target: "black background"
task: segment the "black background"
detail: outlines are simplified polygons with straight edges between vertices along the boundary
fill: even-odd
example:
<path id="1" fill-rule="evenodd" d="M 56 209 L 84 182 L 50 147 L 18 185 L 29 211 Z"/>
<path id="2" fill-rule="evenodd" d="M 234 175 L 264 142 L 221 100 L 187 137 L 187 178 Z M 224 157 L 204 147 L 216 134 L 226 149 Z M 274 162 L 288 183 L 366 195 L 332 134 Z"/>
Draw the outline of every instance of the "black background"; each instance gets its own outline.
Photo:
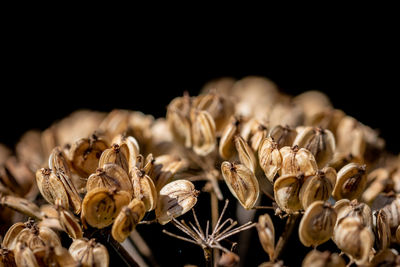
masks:
<path id="1" fill-rule="evenodd" d="M 398 140 L 399 106 L 397 92 L 399 88 L 398 51 L 389 34 L 367 35 L 353 37 L 352 32 L 344 36 L 327 36 L 310 40 L 308 36 L 296 35 L 283 41 L 278 38 L 260 38 L 261 32 L 244 36 L 240 30 L 217 38 L 203 35 L 186 38 L 186 33 L 179 34 L 182 38 L 178 40 L 168 32 L 153 39 L 132 34 L 134 41 L 106 36 L 86 37 L 85 33 L 64 35 L 37 36 L 34 32 L 20 34 L 18 38 L 8 38 L 7 48 L 2 51 L 2 62 L 0 106 L 1 121 L 0 142 L 12 147 L 24 132 L 32 128 L 45 129 L 54 121 L 62 118 L 77 109 L 86 108 L 107 111 L 117 108 L 140 110 L 158 117 L 163 115 L 170 100 L 186 90 L 195 95 L 205 82 L 218 77 L 229 76 L 239 79 L 248 75 L 258 75 L 267 77 L 276 82 L 283 92 L 296 95 L 306 90 L 315 89 L 325 92 L 331 99 L 334 105 L 368 125 L 379 130 L 387 142 L 388 149 L 397 154 L 400 150 L 400 144 Z M 186 263 L 202 264 L 202 253 L 200 249 L 182 241 L 176 241 L 162 234 L 160 226 L 139 226 L 138 228 L 152 247 L 159 262 L 168 262 L 168 266 L 181 266 Z M 294 237 L 285 255 L 288 265 L 297 266 L 305 250 Z M 252 253 L 248 263 L 250 267 L 267 259 L 255 237 L 252 241 Z M 202 222 L 207 218 L 207 196 L 203 194 L 199 201 L 204 208 Z M 238 38 L 247 45 L 237 43 Z M 184 218 L 191 219 L 190 215 Z"/>

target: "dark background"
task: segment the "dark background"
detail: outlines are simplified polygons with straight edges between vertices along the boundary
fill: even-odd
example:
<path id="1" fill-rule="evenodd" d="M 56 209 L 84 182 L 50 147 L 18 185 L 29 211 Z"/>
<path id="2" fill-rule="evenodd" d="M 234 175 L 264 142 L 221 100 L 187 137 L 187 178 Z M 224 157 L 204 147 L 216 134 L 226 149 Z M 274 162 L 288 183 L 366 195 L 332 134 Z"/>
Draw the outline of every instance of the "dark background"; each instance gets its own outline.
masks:
<path id="1" fill-rule="evenodd" d="M 136 36 L 134 41 L 125 42 L 124 38 L 101 36 L 92 39 L 83 33 L 74 38 L 60 34 L 44 39 L 34 33 L 27 35 L 21 33 L 18 39 L 7 38 L 7 48 L 2 51 L 2 59 L 0 108 L 1 120 L 0 141 L 12 147 L 24 132 L 32 128 L 44 129 L 56 120 L 60 119 L 77 109 L 86 108 L 107 111 L 117 108 L 138 110 L 162 117 L 170 100 L 186 90 L 195 95 L 205 82 L 218 77 L 229 76 L 239 79 L 248 75 L 258 75 L 270 78 L 285 92 L 295 95 L 307 90 L 316 89 L 325 92 L 331 99 L 334 105 L 368 125 L 379 130 L 387 142 L 388 149 L 396 153 L 400 152 L 399 129 L 399 102 L 397 94 L 399 87 L 399 59 L 396 44 L 392 42 L 390 34 L 370 35 L 368 29 L 364 35 L 354 37 L 352 32 L 344 36 L 326 36 L 309 40 L 309 36 L 295 35 L 284 41 L 270 37 L 262 42 L 255 37 L 266 33 L 260 32 L 244 36 L 242 31 L 238 30 L 232 34 L 209 38 L 203 35 L 186 38 L 186 33 L 182 34 L 183 38 L 178 41 L 168 33 L 150 40 Z M 168 266 L 181 266 L 186 263 L 202 264 L 202 254 L 201 249 L 161 234 L 161 226 L 143 226 L 138 227 L 154 251 L 159 262 L 168 262 Z M 285 255 L 289 266 L 297 266 L 307 249 L 301 246 L 295 234 Z M 248 266 L 252 266 L 268 259 L 254 237 Z M 207 195 L 202 194 L 199 201 L 203 224 L 208 217 Z M 234 216 L 234 206 L 228 215 Z M 170 226 L 166 226 L 169 230 L 178 233 Z M 238 38 L 247 45 L 237 43 Z M 191 220 L 191 216 L 187 214 L 184 218 Z"/>

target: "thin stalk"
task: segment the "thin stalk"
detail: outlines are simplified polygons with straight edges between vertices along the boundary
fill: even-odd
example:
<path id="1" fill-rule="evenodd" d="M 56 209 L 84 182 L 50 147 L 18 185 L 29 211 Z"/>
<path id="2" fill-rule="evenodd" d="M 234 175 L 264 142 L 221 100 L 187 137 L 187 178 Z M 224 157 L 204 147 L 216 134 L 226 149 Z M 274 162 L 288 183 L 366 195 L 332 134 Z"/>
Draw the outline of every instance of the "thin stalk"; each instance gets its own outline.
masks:
<path id="1" fill-rule="evenodd" d="M 218 199 L 215 192 L 211 191 L 213 192 L 210 192 L 211 201 L 212 225 L 212 229 L 217 229 L 214 227 L 217 227 L 217 223 L 219 222 L 219 216 L 218 203 Z M 215 247 L 213 250 L 213 256 L 214 264 L 213 263 L 214 267 L 219 260 L 219 253 L 217 249 Z"/>
<path id="2" fill-rule="evenodd" d="M 287 219 L 284 231 L 280 237 L 276 246 L 275 252 L 272 261 L 275 262 L 281 255 L 284 248 L 294 229 L 296 224 L 297 219 L 299 218 L 300 214 L 290 214 Z"/>

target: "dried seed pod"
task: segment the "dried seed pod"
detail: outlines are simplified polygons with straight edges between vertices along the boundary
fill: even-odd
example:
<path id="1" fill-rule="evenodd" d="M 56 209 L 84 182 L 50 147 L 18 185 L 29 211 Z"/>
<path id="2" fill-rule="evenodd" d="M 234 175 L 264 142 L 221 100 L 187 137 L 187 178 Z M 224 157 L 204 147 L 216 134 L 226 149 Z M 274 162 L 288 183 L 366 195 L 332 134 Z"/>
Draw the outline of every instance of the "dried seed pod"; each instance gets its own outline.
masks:
<path id="1" fill-rule="evenodd" d="M 301 187 L 299 194 L 299 198 L 301 202 L 303 208 L 306 209 L 309 205 L 315 201 L 320 200 L 324 201 L 328 200 L 331 195 L 336 182 L 336 172 L 333 168 L 329 167 L 325 167 L 314 175 L 310 177 L 309 176 Z"/>
<path id="2" fill-rule="evenodd" d="M 274 259 L 275 247 L 275 231 L 274 226 L 270 217 L 267 213 L 258 217 L 258 224 L 256 225 L 260 242 L 264 250 L 269 256 L 271 260 Z"/>
<path id="3" fill-rule="evenodd" d="M 89 138 L 84 138 L 77 141 L 73 144 L 70 150 L 70 158 L 72 166 L 75 172 L 83 178 L 86 178 L 97 169 L 98 165 L 102 152 L 108 148 L 107 143 L 103 139 L 98 137 L 98 136 L 94 134 Z"/>
<path id="4" fill-rule="evenodd" d="M 361 222 L 357 219 L 353 217 L 346 217 L 339 220 L 337 226 L 334 231 L 333 240 L 340 249 L 356 262 L 358 265 L 367 263 L 369 255 L 373 245 L 374 239 L 373 235 L 371 231 L 368 227 L 363 226 Z"/>
<path id="5" fill-rule="evenodd" d="M 287 175 L 281 176 L 275 181 L 274 186 L 274 192 L 275 200 L 278 206 L 283 210 L 288 213 L 293 213 L 297 211 L 301 210 L 302 206 L 299 199 L 299 195 L 300 189 L 306 178 L 304 175 L 300 174 L 296 176 L 292 175 Z"/>
<path id="6" fill-rule="evenodd" d="M 271 112 L 267 113 L 269 115 L 268 119 L 270 123 L 271 126 L 276 126 L 281 124 L 283 125 L 287 125 L 291 127 L 295 127 L 300 125 L 304 125 L 304 119 L 305 119 L 303 111 L 300 106 L 294 104 L 289 102 L 290 103 L 281 101 L 283 102 L 279 103 L 275 103 L 272 108 Z"/>
<path id="7" fill-rule="evenodd" d="M 81 226 L 78 221 L 76 217 L 73 214 L 61 207 L 57 207 L 58 215 L 58 219 L 63 230 L 64 231 L 73 239 L 78 239 L 83 237 L 83 234 Z"/>
<path id="8" fill-rule="evenodd" d="M 14 252 L 15 254 L 15 262 L 18 267 L 40 267 L 40 266 L 37 261 L 33 252 L 29 247 L 22 243 L 18 243 Z"/>
<path id="9" fill-rule="evenodd" d="M 389 219 L 389 224 L 391 229 L 394 230 L 396 229 L 399 224 L 400 226 L 400 195 L 397 195 L 396 197 L 391 203 L 384 206 L 383 211 L 384 209 Z"/>
<path id="10" fill-rule="evenodd" d="M 219 144 L 219 154 L 222 158 L 226 160 L 229 159 L 235 155 L 236 149 L 235 151 L 234 140 L 234 136 L 238 134 L 239 130 L 240 119 L 237 117 L 232 116 L 229 121 L 229 123 L 223 130 Z"/>
<path id="11" fill-rule="evenodd" d="M 314 156 L 317 163 L 320 168 L 324 167 L 333 157 L 335 150 L 335 139 L 331 131 L 317 127 L 306 127 L 303 131 L 299 133 L 293 143 L 293 145 L 296 145 L 302 148 L 305 148 L 311 152 Z"/>
<path id="12" fill-rule="evenodd" d="M 387 248 L 390 244 L 391 233 L 390 230 L 389 219 L 385 211 L 383 210 L 378 210 L 380 211 L 375 211 L 372 218 L 373 218 L 374 231 L 375 235 L 375 240 L 378 250 L 383 250 Z"/>
<path id="13" fill-rule="evenodd" d="M 9 250 L 5 248 L 0 248 L 0 267 L 16 267 L 16 265 L 13 251 Z"/>
<path id="14" fill-rule="evenodd" d="M 282 166 L 280 170 L 280 176 L 289 175 L 293 175 L 295 176 L 301 173 L 305 176 L 309 176 L 313 175 L 317 172 L 318 168 L 317 164 L 314 157 L 311 152 L 303 148 L 299 148 L 298 146 L 288 147 L 289 146 L 279 149 L 282 157 Z"/>
<path id="15" fill-rule="evenodd" d="M 282 157 L 278 148 L 278 144 L 270 137 L 266 137 L 268 138 L 264 138 L 259 147 L 258 153 L 259 163 L 269 181 L 270 181 L 272 184 L 276 175 L 280 169 L 282 164 Z"/>
<path id="16" fill-rule="evenodd" d="M 61 181 L 63 185 L 68 196 L 70 205 L 73 207 L 75 213 L 79 215 L 81 208 L 81 199 L 71 179 L 72 175 L 69 166 L 68 161 L 64 153 L 60 147 L 55 147 L 49 157 L 49 168 L 53 170 L 53 171 Z"/>
<path id="17" fill-rule="evenodd" d="M 321 201 L 315 201 L 307 208 L 304 215 L 301 220 L 299 228 L 299 237 L 302 244 L 308 247 L 311 246 L 315 247 L 329 240 L 333 233 L 337 217 L 337 214 L 335 210 L 329 203 Z"/>
<path id="18" fill-rule="evenodd" d="M 258 149 L 263 139 L 267 137 L 268 135 L 267 122 L 261 122 L 260 120 L 253 118 L 252 118 L 244 124 L 240 131 L 240 136 L 242 136 L 248 143 L 253 150 L 254 151 L 258 151 Z"/>
<path id="19" fill-rule="evenodd" d="M 135 167 L 132 172 L 132 176 L 133 192 L 134 198 L 143 201 L 145 208 L 146 211 L 150 211 L 154 209 L 155 209 L 157 201 L 157 192 L 154 184 L 151 178 L 142 171 Z"/>
<path id="20" fill-rule="evenodd" d="M 361 125 L 357 120 L 349 116 L 347 116 L 342 119 L 338 125 L 336 134 L 337 148 L 341 152 L 347 154 L 351 154 L 357 158 L 363 159 L 366 146 L 364 135 Z"/>
<path id="21" fill-rule="evenodd" d="M 154 180 L 157 192 L 159 192 L 163 186 L 170 182 L 173 176 L 180 171 L 184 170 L 188 165 L 187 161 L 180 158 L 180 157 L 172 155 L 163 155 L 156 158 L 154 164 Z"/>
<path id="22" fill-rule="evenodd" d="M 354 163 L 350 163 L 342 168 L 337 175 L 337 181 L 334 189 L 332 194 L 335 199 L 338 200 L 346 198 L 351 200 L 353 199 L 357 199 L 361 194 L 365 188 L 367 182 L 365 173 L 366 165 L 361 165 Z"/>
<path id="23" fill-rule="evenodd" d="M 44 247 L 33 251 L 36 258 L 40 264 L 41 266 L 43 263 L 47 266 L 57 266 L 70 267 L 74 267 L 78 266 L 78 264 L 66 248 L 62 247 L 57 247 L 47 246 L 49 247 Z"/>
<path id="24" fill-rule="evenodd" d="M 144 203 L 140 200 L 134 198 L 128 205 L 123 207 L 113 223 L 112 230 L 111 232 L 114 239 L 119 242 L 122 243 L 129 235 L 135 228 L 138 223 L 142 220 L 146 211 Z"/>
<path id="25" fill-rule="evenodd" d="M 110 189 L 114 187 L 118 190 L 122 190 L 131 193 L 133 193 L 132 183 L 127 173 L 118 165 L 111 163 L 105 164 L 102 168 L 98 168 L 95 173 L 89 176 L 86 186 L 87 193 L 96 188 L 106 188 Z"/>
<path id="26" fill-rule="evenodd" d="M 109 267 L 109 255 L 106 247 L 92 239 L 91 240 L 85 239 L 77 239 L 73 241 L 69 249 L 69 251 L 73 258 L 78 262 L 79 266 L 86 267 Z"/>
<path id="27" fill-rule="evenodd" d="M 113 144 L 112 148 L 107 149 L 103 151 L 99 160 L 99 168 L 103 168 L 104 165 L 112 163 L 117 165 L 121 167 L 126 173 L 129 173 L 129 165 L 128 161 L 129 155 L 129 150 L 127 146 L 128 145 L 122 144 L 124 145 Z"/>
<path id="28" fill-rule="evenodd" d="M 303 110 L 306 116 L 306 118 L 310 118 L 314 115 L 328 108 L 332 108 L 332 105 L 328 97 L 324 94 L 322 92 L 311 90 L 312 91 L 308 91 L 304 92 L 293 98 L 293 103 L 294 103 L 300 106 Z"/>
<path id="29" fill-rule="evenodd" d="M 19 141 L 16 146 L 16 153 L 18 158 L 23 162 L 28 163 L 29 169 L 33 172 L 37 170 L 43 164 L 45 157 L 44 153 L 45 153 L 41 140 L 41 135 L 40 131 L 30 130 L 23 135 Z"/>
<path id="30" fill-rule="evenodd" d="M 307 254 L 302 263 L 302 267 L 343 267 L 347 266 L 343 258 L 341 257 L 336 253 L 331 253 L 330 251 L 326 251 L 322 252 L 316 250 L 312 250 Z"/>
<path id="31" fill-rule="evenodd" d="M 21 222 L 18 222 L 14 224 L 9 228 L 4 237 L 1 244 L 1 247 L 10 250 L 14 250 L 14 249 L 16 246 L 17 242 L 17 238 L 20 232 L 26 228 L 26 226 L 25 224 Z"/>
<path id="32" fill-rule="evenodd" d="M 370 208 L 367 204 L 363 203 L 360 203 L 356 200 L 349 201 L 348 199 L 342 199 L 338 201 L 337 201 L 334 206 L 335 210 L 337 213 L 337 221 L 338 221 L 343 218 L 348 217 L 352 217 L 356 219 L 361 222 L 361 224 L 370 229 L 372 229 L 372 213 Z"/>
<path id="33" fill-rule="evenodd" d="M 25 225 L 27 227 L 20 232 L 16 238 L 16 243 L 22 243 L 29 247 L 33 252 L 35 249 L 42 248 L 48 246 L 52 246 L 56 247 L 61 246 L 61 242 L 58 236 L 54 231 L 47 227 L 39 227 L 36 223 L 28 221 Z"/>
<path id="34" fill-rule="evenodd" d="M 252 149 L 248 144 L 242 137 L 237 135 L 234 139 L 235 146 L 241 163 L 251 170 L 254 174 L 257 166 L 257 163 L 256 158 Z"/>
<path id="35" fill-rule="evenodd" d="M 278 148 L 280 149 L 286 146 L 292 146 L 293 143 L 297 135 L 297 132 L 293 129 L 288 126 L 283 126 L 279 125 L 272 128 L 269 133 L 269 137 L 270 137 L 278 144 Z"/>
<path id="36" fill-rule="evenodd" d="M 121 135 L 117 135 L 112 141 L 113 144 L 117 144 L 121 147 L 126 147 L 128 151 L 128 155 L 127 156 L 125 155 L 128 161 L 129 170 L 136 166 L 136 161 L 138 154 L 139 156 L 140 150 L 139 145 L 137 141 L 134 137 L 130 136 Z"/>
<path id="37" fill-rule="evenodd" d="M 361 159 L 354 156 L 350 153 L 351 154 L 346 153 L 336 152 L 331 160 L 328 165 L 329 166 L 333 168 L 337 171 L 338 171 L 344 167 L 346 165 L 350 163 L 355 163 L 362 164 L 363 162 Z"/>
<path id="38" fill-rule="evenodd" d="M 240 257 L 236 254 L 232 252 L 223 252 L 222 255 L 219 260 L 217 266 L 222 267 L 232 267 L 237 266 L 240 260 Z"/>
<path id="39" fill-rule="evenodd" d="M 121 134 L 127 131 L 129 124 L 130 111 L 119 109 L 114 109 L 104 118 L 99 127 L 100 131 L 104 133 L 108 140 L 110 140 L 115 136 L 119 134 Z"/>
<path id="40" fill-rule="evenodd" d="M 386 249 L 377 253 L 370 262 L 368 266 L 373 267 L 392 266 L 399 266 L 399 261 L 400 259 L 398 253 L 396 253 L 392 250 L 394 249 Z"/>
<path id="41" fill-rule="evenodd" d="M 259 194 L 259 187 L 257 179 L 252 171 L 242 164 L 232 163 L 226 161 L 221 164 L 221 168 L 222 174 L 227 185 L 231 192 L 239 201 L 242 206 L 246 209 L 251 209 L 255 204 L 258 198 Z"/>
<path id="42" fill-rule="evenodd" d="M 195 205 L 197 201 L 197 197 L 199 193 L 191 182 L 186 180 L 176 180 L 165 185 L 160 191 L 155 212 L 157 220 L 160 224 L 164 225 L 170 221 L 175 218 L 185 213 L 191 209 Z"/>
<path id="43" fill-rule="evenodd" d="M 317 126 L 321 127 L 325 129 L 329 129 L 332 133 L 336 134 L 336 132 L 338 125 L 342 119 L 346 115 L 342 110 L 336 109 L 327 108 L 317 113 L 316 113 L 306 120 L 306 125 Z"/>
<path id="44" fill-rule="evenodd" d="M 374 170 L 367 175 L 367 183 L 369 184 L 366 188 L 362 194 L 362 200 L 367 203 L 372 203 L 375 198 L 382 192 L 383 192 L 388 185 L 392 182 L 390 178 L 390 175 L 388 170 L 384 168 L 379 168 Z"/>
<path id="45" fill-rule="evenodd" d="M 144 173 L 150 177 L 154 176 L 155 160 L 152 154 L 153 153 L 151 153 L 147 155 L 146 159 L 141 155 L 140 154 L 137 158 L 137 165 L 130 170 L 130 172 L 131 172 L 136 168 L 143 171 Z M 132 173 L 129 174 L 132 176 Z"/>
<path id="46" fill-rule="evenodd" d="M 68 195 L 64 186 L 60 178 L 56 176 L 54 172 L 50 169 L 42 168 L 36 172 L 36 179 L 38 187 L 43 197 L 51 204 L 59 204 L 65 208 L 69 210 L 69 200 Z"/>
<path id="47" fill-rule="evenodd" d="M 190 106 L 190 97 L 185 95 L 184 97 L 180 97 L 173 99 L 169 105 L 168 105 L 166 117 L 170 129 L 176 141 L 181 144 L 188 148 L 192 146 L 191 125 L 188 117 L 187 116 L 189 112 Z"/>
<path id="48" fill-rule="evenodd" d="M 0 195 L 0 206 L 4 206 L 15 210 L 30 217 L 32 217 L 38 219 L 42 219 L 42 215 L 41 215 L 39 207 L 34 203 L 23 198 L 21 198 L 9 195 L 5 196 L 1 196 L 1 193 Z"/>
<path id="49" fill-rule="evenodd" d="M 398 244 L 400 244 L 400 224 L 397 228 L 396 233 L 396 239 Z"/>
<path id="50" fill-rule="evenodd" d="M 191 114 L 192 116 L 192 125 L 191 132 L 192 136 L 193 148 L 194 152 L 201 156 L 205 156 L 211 153 L 215 149 L 216 145 L 216 130 L 214 121 L 211 115 L 206 111 L 192 110 Z"/>
<path id="51" fill-rule="evenodd" d="M 123 206 L 127 205 L 131 199 L 131 194 L 126 191 L 118 191 L 114 188 L 115 189 L 99 188 L 95 188 L 87 193 L 83 201 L 82 206 L 82 211 L 81 218 L 83 222 L 86 222 L 93 227 L 101 229 L 110 225 L 114 220 Z"/>

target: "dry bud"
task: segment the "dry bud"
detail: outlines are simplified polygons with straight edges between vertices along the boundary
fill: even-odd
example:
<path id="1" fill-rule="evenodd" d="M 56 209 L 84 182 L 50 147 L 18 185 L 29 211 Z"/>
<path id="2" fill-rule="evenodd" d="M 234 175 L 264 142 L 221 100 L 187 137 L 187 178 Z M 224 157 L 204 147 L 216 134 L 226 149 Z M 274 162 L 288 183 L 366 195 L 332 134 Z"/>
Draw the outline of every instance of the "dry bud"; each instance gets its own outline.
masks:
<path id="1" fill-rule="evenodd" d="M 138 223 L 142 220 L 146 211 L 144 203 L 140 200 L 134 198 L 128 205 L 123 207 L 118 215 L 115 220 L 113 224 L 111 232 L 114 239 L 119 242 L 122 243 L 129 235 L 135 228 Z"/>
<path id="2" fill-rule="evenodd" d="M 329 240 L 333 233 L 337 217 L 337 214 L 334 208 L 328 203 L 321 201 L 315 201 L 307 208 L 304 215 L 301 220 L 299 228 L 299 237 L 301 242 L 307 247 L 311 246 L 315 247 Z"/>
<path id="3" fill-rule="evenodd" d="M 227 185 L 231 192 L 239 201 L 242 206 L 246 209 L 251 209 L 255 204 L 258 198 L 259 192 L 259 187 L 258 182 L 253 172 L 244 165 L 243 164 L 231 163 L 226 161 L 221 164 L 221 168 L 222 174 Z"/>
<path id="4" fill-rule="evenodd" d="M 182 215 L 188 211 L 196 204 L 199 191 L 195 190 L 194 184 L 189 181 L 185 180 L 176 180 L 165 185 L 160 191 L 155 212 L 158 222 L 163 225 L 167 223 L 178 216 Z"/>
<path id="5" fill-rule="evenodd" d="M 365 188 L 367 182 L 365 173 L 366 165 L 361 165 L 354 163 L 350 163 L 342 168 L 337 175 L 337 179 L 335 187 L 332 194 L 336 200 L 345 199 L 357 199 L 362 193 Z"/>

